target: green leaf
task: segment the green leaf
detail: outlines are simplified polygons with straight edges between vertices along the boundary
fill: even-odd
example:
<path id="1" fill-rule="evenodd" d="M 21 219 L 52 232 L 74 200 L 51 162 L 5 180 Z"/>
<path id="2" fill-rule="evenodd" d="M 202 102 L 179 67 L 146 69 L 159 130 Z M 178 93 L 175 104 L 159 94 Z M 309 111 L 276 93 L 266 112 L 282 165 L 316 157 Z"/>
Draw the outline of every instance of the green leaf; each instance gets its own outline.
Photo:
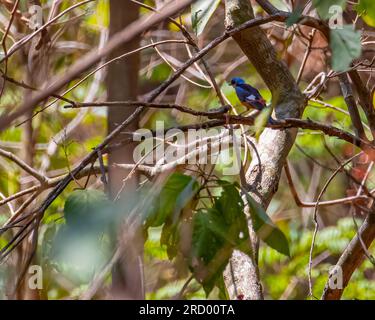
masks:
<path id="1" fill-rule="evenodd" d="M 233 184 L 219 179 L 218 183 L 222 188 L 223 190 L 219 198 L 215 202 L 215 207 L 222 213 L 226 223 L 229 225 L 233 223 L 240 216 L 243 211 L 243 207 L 244 207 L 242 199 L 237 189 Z"/>
<path id="2" fill-rule="evenodd" d="M 346 0 L 313 0 L 313 4 L 317 11 L 319 15 L 322 19 L 328 19 L 332 16 L 332 12 L 330 13 L 329 11 L 332 6 L 339 6 L 343 9 L 345 8 L 346 4 Z"/>
<path id="3" fill-rule="evenodd" d="M 235 185 L 225 181 L 218 181 L 218 183 L 223 189 L 220 197 L 215 200 L 214 208 L 218 211 L 224 220 L 224 227 L 222 237 L 226 239 L 227 242 L 235 246 L 249 255 L 250 247 L 248 241 L 249 236 L 246 216 L 244 213 L 244 205 L 238 190 Z M 218 228 L 216 232 L 220 232 Z"/>
<path id="4" fill-rule="evenodd" d="M 375 27 L 375 1 L 371 0 L 360 0 L 358 4 L 355 7 L 355 9 L 360 16 L 361 14 L 362 19 L 370 26 Z"/>
<path id="5" fill-rule="evenodd" d="M 179 229 L 177 224 L 172 224 L 171 220 L 167 220 L 163 226 L 160 239 L 160 245 L 166 245 L 168 258 L 171 260 L 177 255 L 178 251 L 178 246 L 180 237 L 179 236 Z"/>
<path id="6" fill-rule="evenodd" d="M 223 275 L 221 275 L 219 279 L 216 281 L 216 285 L 219 290 L 219 299 L 222 300 L 230 300 L 230 296 L 229 295 L 225 284 Z"/>
<path id="7" fill-rule="evenodd" d="M 173 223 L 177 221 L 180 212 L 191 200 L 195 195 L 199 189 L 199 184 L 193 177 L 178 173 L 173 173 L 167 180 L 160 193 L 156 198 L 147 218 L 147 225 L 149 226 L 156 227 L 161 225 L 166 222 L 167 218 L 171 218 Z"/>
<path id="8" fill-rule="evenodd" d="M 100 211 L 108 207 L 109 201 L 104 193 L 100 191 L 96 190 L 86 189 L 88 190 L 76 190 L 67 197 L 64 207 L 64 214 L 67 225 L 71 226 L 89 222 L 96 223 L 96 220 Z"/>
<path id="9" fill-rule="evenodd" d="M 299 6 L 292 12 L 291 13 L 286 21 L 286 26 L 289 27 L 298 22 L 302 14 L 302 12 L 303 8 Z"/>
<path id="10" fill-rule="evenodd" d="M 64 206 L 64 213 L 66 224 L 61 226 L 58 230 L 53 240 L 50 254 L 51 260 L 55 262 L 60 272 L 75 282 L 80 283 L 86 283 L 91 280 L 95 273 L 100 270 L 105 263 L 109 258 L 109 254 L 113 250 L 112 243 L 109 239 L 108 228 L 113 221 L 114 207 L 105 194 L 101 191 L 88 189 L 89 190 L 76 190 L 68 196 Z"/>
<path id="11" fill-rule="evenodd" d="M 199 36 L 203 31 L 210 18 L 213 14 L 218 6 L 221 0 L 197 0 L 192 4 L 191 9 L 191 17 L 193 29 L 197 36 Z"/>
<path id="12" fill-rule="evenodd" d="M 48 252 L 49 258 L 56 266 L 58 271 L 63 273 L 66 278 L 78 283 L 87 283 L 91 281 L 96 272 L 100 271 L 109 259 L 113 248 L 107 238 L 96 232 L 96 230 L 67 225 L 63 225 L 57 232 L 53 240 L 51 248 Z"/>
<path id="13" fill-rule="evenodd" d="M 207 296 L 209 295 L 228 262 L 228 261 L 231 256 L 233 248 L 225 244 L 225 241 L 221 235 L 223 230 L 223 225 L 216 219 L 221 216 L 217 210 L 211 208 L 206 210 L 200 210 L 194 215 L 193 222 L 192 247 L 192 255 L 190 259 L 190 266 L 193 270 L 198 281 L 202 284 Z"/>
<path id="14" fill-rule="evenodd" d="M 224 231 L 225 227 L 218 219 L 220 217 L 220 213 L 214 209 L 210 208 L 208 209 L 201 209 L 194 215 L 193 226 L 192 245 L 193 243 L 193 255 L 201 259 L 206 265 L 214 259 L 216 255 L 218 250 L 222 247 L 225 241 L 222 235 Z"/>
<path id="15" fill-rule="evenodd" d="M 286 237 L 280 229 L 275 225 L 262 207 L 258 205 L 252 197 L 248 194 L 246 195 L 250 210 L 253 221 L 253 225 L 255 230 L 260 238 L 268 245 L 272 248 L 281 253 L 287 256 L 290 256 L 289 246 L 288 241 Z"/>
<path id="16" fill-rule="evenodd" d="M 218 185 L 222 187 L 222 194 L 215 200 L 213 208 L 203 209 L 199 210 L 193 217 L 192 249 L 190 261 L 190 265 L 198 281 L 202 284 L 207 296 L 210 293 L 214 286 L 218 287 L 222 295 L 226 295 L 220 282 L 220 277 L 231 256 L 234 248 L 238 249 L 248 254 L 251 254 L 247 221 L 244 211 L 244 205 L 238 190 L 234 184 L 224 181 L 218 181 Z"/>
<path id="17" fill-rule="evenodd" d="M 359 31 L 353 30 L 352 25 L 346 25 L 341 29 L 334 29 L 330 31 L 330 45 L 332 52 L 332 67 L 334 71 L 345 71 L 349 66 L 353 59 L 358 58 L 361 53 L 361 43 L 360 39 L 361 35 Z"/>

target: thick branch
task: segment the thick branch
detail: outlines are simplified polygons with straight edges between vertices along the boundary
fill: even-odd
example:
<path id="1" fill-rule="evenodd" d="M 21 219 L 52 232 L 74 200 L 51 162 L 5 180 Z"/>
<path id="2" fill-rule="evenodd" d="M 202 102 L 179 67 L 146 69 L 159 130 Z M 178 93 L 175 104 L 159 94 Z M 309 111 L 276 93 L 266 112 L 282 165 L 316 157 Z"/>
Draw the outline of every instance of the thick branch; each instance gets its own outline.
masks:
<path id="1" fill-rule="evenodd" d="M 249 30 L 244 30 L 232 36 L 262 77 L 272 93 L 273 105 L 276 105 L 276 115 L 278 119 L 289 118 L 299 118 L 305 105 L 304 97 L 299 90 L 296 83 L 284 62 L 279 60 L 275 51 L 263 30 L 258 27 Z M 263 207 L 267 207 L 278 186 L 282 168 L 285 163 L 286 157 L 296 137 L 296 130 L 275 130 L 265 129 L 261 136 L 257 147 L 259 155 L 259 162 L 257 156 L 253 159 L 246 176 L 247 187 L 252 197 Z M 232 298 L 235 291 L 246 299 L 263 299 L 263 295 L 257 266 L 258 238 L 250 224 L 249 227 L 254 255 L 251 259 L 241 252 L 235 252 L 231 264 L 234 284 L 231 279 L 231 273 L 228 269 L 225 276 L 226 283 Z M 229 30 L 255 17 L 249 1 L 245 0 L 226 0 L 226 26 Z M 232 290 L 233 286 L 237 290 Z"/>
<path id="2" fill-rule="evenodd" d="M 356 136 L 366 140 L 367 139 L 365 133 L 364 128 L 362 124 L 358 110 L 349 81 L 348 77 L 346 73 L 339 75 L 339 78 L 341 90 L 344 98 L 347 105 L 348 109 L 356 135 Z"/>
<path id="3" fill-rule="evenodd" d="M 348 72 L 348 73 L 355 87 L 356 91 L 358 95 L 360 104 L 365 113 L 368 120 L 369 125 L 373 134 L 374 137 L 375 133 L 375 113 L 372 104 L 371 100 L 371 96 L 365 85 L 363 83 L 357 70 L 354 69 Z"/>
<path id="4" fill-rule="evenodd" d="M 144 101 L 106 101 L 104 102 L 90 102 L 84 103 L 72 102 L 72 105 L 66 105 L 65 108 L 107 107 L 114 107 L 123 106 L 121 107 L 142 106 L 147 108 L 168 109 L 174 109 L 184 113 L 190 114 L 196 116 L 202 116 L 217 120 L 202 123 L 170 128 L 167 130 L 174 129 L 182 129 L 180 130 L 208 128 L 219 126 L 226 124 L 231 124 L 254 125 L 256 115 L 244 116 L 230 115 L 226 114 L 229 110 L 231 106 L 227 105 L 205 111 L 199 111 L 189 107 L 175 104 L 163 103 L 152 103 Z M 329 136 L 336 137 L 359 147 L 370 155 L 372 160 L 374 159 L 375 153 L 374 146 L 366 140 L 359 138 L 348 132 L 330 125 L 317 122 L 309 119 L 305 120 L 294 118 L 284 118 L 286 119 L 274 120 L 272 124 L 266 124 L 266 126 L 274 130 L 279 129 L 298 128 L 319 131 Z"/>
<path id="5" fill-rule="evenodd" d="M 357 234 L 351 241 L 342 254 L 336 266 L 336 267 L 341 268 L 343 277 L 343 288 L 339 289 L 335 289 L 330 287 L 330 279 L 334 274 L 330 274 L 324 290 L 322 296 L 322 300 L 336 300 L 340 299 L 345 288 L 348 284 L 353 273 L 360 265 L 363 261 L 365 256 L 363 245 L 368 249 L 375 237 L 375 212 L 373 206 L 372 212 L 368 214 L 364 222 L 360 228 Z M 333 269 L 337 271 L 337 268 Z"/>

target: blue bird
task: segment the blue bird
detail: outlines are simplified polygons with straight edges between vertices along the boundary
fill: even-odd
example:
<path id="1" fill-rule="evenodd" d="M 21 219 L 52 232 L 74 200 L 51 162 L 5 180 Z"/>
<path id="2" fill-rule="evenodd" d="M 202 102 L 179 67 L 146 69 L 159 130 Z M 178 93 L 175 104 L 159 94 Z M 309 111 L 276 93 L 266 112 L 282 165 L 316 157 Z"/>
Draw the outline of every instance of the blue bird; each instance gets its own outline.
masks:
<path id="1" fill-rule="evenodd" d="M 234 87 L 237 95 L 242 105 L 243 105 L 248 109 L 254 109 L 261 110 L 266 107 L 266 102 L 261 95 L 258 90 L 250 85 L 245 83 L 245 82 L 242 78 L 236 77 L 231 79 L 229 85 Z"/>

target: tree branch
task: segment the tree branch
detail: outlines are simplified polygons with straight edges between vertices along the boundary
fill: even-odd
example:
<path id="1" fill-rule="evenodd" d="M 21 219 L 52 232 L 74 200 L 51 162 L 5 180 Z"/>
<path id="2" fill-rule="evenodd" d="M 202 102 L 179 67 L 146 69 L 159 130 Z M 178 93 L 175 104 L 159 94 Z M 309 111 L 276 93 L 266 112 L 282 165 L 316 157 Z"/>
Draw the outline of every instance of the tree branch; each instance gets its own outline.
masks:
<path id="1" fill-rule="evenodd" d="M 321 299 L 324 300 L 339 300 L 341 297 L 345 288 L 348 284 L 353 273 L 360 265 L 363 261 L 365 256 L 365 252 L 362 243 L 368 249 L 375 237 L 375 206 L 373 205 L 371 212 L 367 216 L 364 222 L 360 228 L 357 234 L 351 241 L 342 254 L 339 260 L 336 265 L 336 267 L 341 268 L 343 277 L 343 288 L 334 288 L 336 289 L 330 287 L 330 279 L 333 275 L 333 273 L 330 274 L 325 286 Z M 337 271 L 337 268 L 333 269 Z"/>
<path id="2" fill-rule="evenodd" d="M 285 63 L 279 60 L 274 49 L 263 30 L 259 26 L 250 30 L 245 30 L 232 35 L 234 39 L 262 77 L 271 91 L 277 119 L 292 118 L 299 118 L 305 105 L 304 98 Z M 247 189 L 252 197 L 261 205 L 266 208 L 277 189 L 282 168 L 285 162 L 288 153 L 296 137 L 296 130 L 275 130 L 265 129 L 261 136 L 257 147 L 260 159 L 254 157 L 246 174 Z M 254 255 L 250 258 L 237 250 L 233 255 L 232 264 L 235 284 L 232 280 L 228 268 L 225 273 L 226 284 L 231 298 L 235 298 L 231 289 L 235 286 L 239 294 L 246 299 L 263 299 L 263 295 L 259 277 L 259 272 L 257 264 L 259 240 L 250 222 L 249 229 Z M 230 30 L 255 17 L 249 1 L 245 0 L 226 0 L 226 29 Z"/>
<path id="3" fill-rule="evenodd" d="M 191 108 L 175 104 L 163 103 L 153 103 L 138 101 L 108 101 L 106 102 L 95 102 L 79 103 L 75 103 L 71 105 L 64 106 L 64 108 L 73 108 L 73 109 L 77 108 L 98 107 L 126 107 L 143 106 L 148 108 L 169 109 L 175 109 L 180 111 L 186 113 L 197 116 L 213 116 L 223 114 L 229 111 L 230 107 L 229 105 L 225 105 L 225 106 L 213 109 L 206 111 L 201 111 L 195 110 Z"/>
<path id="4" fill-rule="evenodd" d="M 35 178 L 42 184 L 46 182 L 48 178 L 44 176 L 37 171 L 15 155 L 13 153 L 0 149 L 0 156 L 7 158 L 15 163 L 26 172 L 28 173 Z"/>
<path id="5" fill-rule="evenodd" d="M 373 135 L 375 138 L 375 113 L 372 104 L 371 100 L 371 96 L 369 92 L 366 88 L 361 79 L 359 74 L 358 74 L 357 70 L 354 69 L 348 72 L 348 73 L 353 83 L 355 88 L 358 95 L 360 104 L 365 113 L 370 127 Z"/>
<path id="6" fill-rule="evenodd" d="M 347 197 L 344 198 L 325 201 L 313 202 L 308 202 L 301 200 L 299 196 L 291 175 L 288 162 L 287 161 L 284 167 L 284 168 L 288 183 L 290 187 L 291 192 L 297 206 L 306 208 L 313 207 L 319 207 L 336 205 L 341 204 L 352 203 L 359 200 L 366 200 L 370 199 L 367 196 L 363 195 L 359 195 Z"/>
<path id="7" fill-rule="evenodd" d="M 364 128 L 362 124 L 358 110 L 349 81 L 348 76 L 345 72 L 344 74 L 339 75 L 339 80 L 342 93 L 343 96 L 347 105 L 351 120 L 355 130 L 356 136 L 362 139 L 367 140 L 365 133 Z"/>

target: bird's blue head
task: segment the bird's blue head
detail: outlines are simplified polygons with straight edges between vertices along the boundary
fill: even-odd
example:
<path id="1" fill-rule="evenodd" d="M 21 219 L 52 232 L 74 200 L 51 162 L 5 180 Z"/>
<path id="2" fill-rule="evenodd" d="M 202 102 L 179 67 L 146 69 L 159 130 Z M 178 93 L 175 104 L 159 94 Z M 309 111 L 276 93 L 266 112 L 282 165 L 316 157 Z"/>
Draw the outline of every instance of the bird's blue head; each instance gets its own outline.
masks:
<path id="1" fill-rule="evenodd" d="M 241 78 L 237 77 L 233 77 L 235 78 L 232 78 L 229 84 L 231 86 L 235 87 L 240 84 L 244 84 L 246 82 Z"/>

